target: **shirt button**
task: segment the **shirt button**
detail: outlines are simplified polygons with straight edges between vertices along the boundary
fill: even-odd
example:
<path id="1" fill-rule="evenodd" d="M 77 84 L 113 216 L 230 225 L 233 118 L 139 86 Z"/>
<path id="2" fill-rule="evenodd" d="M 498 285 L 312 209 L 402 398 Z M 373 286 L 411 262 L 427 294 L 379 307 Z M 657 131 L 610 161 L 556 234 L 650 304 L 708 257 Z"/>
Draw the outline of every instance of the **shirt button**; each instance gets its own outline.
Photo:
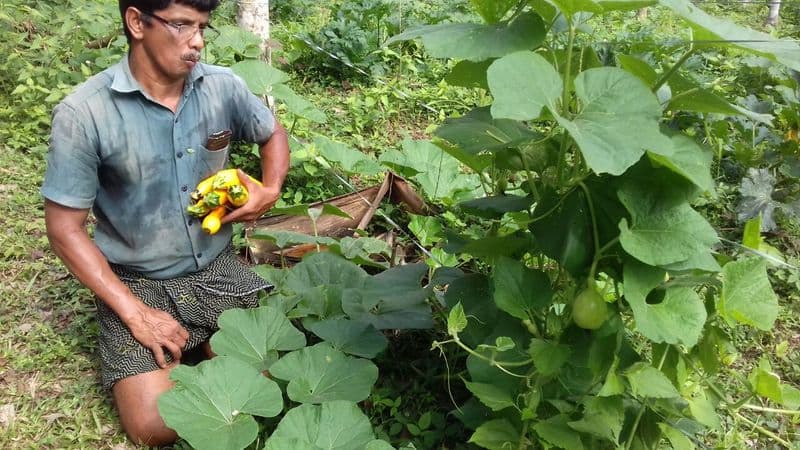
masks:
<path id="1" fill-rule="evenodd" d="M 199 253 L 195 256 L 199 259 L 202 258 L 202 253 Z"/>
<path id="2" fill-rule="evenodd" d="M 182 187 L 181 185 L 181 190 L 182 192 L 186 192 L 188 190 L 188 186 L 187 185 L 183 185 Z"/>
<path id="3" fill-rule="evenodd" d="M 188 227 L 189 226 L 192 226 L 194 224 L 194 220 L 193 219 L 189 219 L 187 222 Z"/>
<path id="4" fill-rule="evenodd" d="M 182 158 L 183 154 L 182 152 L 178 152 L 177 155 L 178 158 Z"/>

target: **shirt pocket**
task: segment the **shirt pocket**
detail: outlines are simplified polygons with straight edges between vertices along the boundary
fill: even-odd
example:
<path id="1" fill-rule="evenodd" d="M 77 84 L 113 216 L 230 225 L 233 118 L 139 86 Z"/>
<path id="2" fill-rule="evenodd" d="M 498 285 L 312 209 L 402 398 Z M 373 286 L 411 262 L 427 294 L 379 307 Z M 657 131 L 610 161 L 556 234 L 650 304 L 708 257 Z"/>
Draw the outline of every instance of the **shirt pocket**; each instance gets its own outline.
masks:
<path id="1" fill-rule="evenodd" d="M 211 175 L 224 168 L 228 155 L 230 147 L 230 144 L 218 150 L 209 150 L 204 146 L 200 145 L 197 154 L 197 163 L 195 166 L 196 178 L 201 180 Z"/>

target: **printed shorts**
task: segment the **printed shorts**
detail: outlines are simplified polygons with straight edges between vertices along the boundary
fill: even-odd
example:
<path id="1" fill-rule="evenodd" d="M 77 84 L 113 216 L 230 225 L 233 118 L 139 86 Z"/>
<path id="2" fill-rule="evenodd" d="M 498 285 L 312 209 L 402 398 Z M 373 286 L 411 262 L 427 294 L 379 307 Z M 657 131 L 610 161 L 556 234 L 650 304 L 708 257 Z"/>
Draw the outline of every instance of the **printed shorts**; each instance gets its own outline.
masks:
<path id="1" fill-rule="evenodd" d="M 249 269 L 246 264 L 240 261 L 229 247 L 206 268 L 198 272 L 174 279 L 160 280 L 149 279 L 137 273 L 112 264 L 112 269 L 137 297 L 149 306 L 170 313 L 188 332 L 190 336 L 183 352 L 191 350 L 210 338 L 217 329 L 217 319 L 223 311 L 233 308 L 252 308 L 258 306 L 258 292 L 273 287 Z M 127 377 L 160 369 L 151 350 L 141 345 L 115 313 L 96 297 L 97 315 L 100 331 L 98 350 L 101 364 L 101 380 L 103 388 L 110 389 L 116 381 Z M 172 355 L 165 348 L 165 356 L 168 362 L 172 361 Z"/>

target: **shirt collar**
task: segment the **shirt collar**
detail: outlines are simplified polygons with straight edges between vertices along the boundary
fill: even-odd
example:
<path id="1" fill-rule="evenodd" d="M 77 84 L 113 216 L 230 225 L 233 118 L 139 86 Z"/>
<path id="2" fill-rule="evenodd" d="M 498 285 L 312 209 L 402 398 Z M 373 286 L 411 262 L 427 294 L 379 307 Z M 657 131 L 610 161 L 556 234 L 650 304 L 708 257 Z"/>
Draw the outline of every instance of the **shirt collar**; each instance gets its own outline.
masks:
<path id="1" fill-rule="evenodd" d="M 129 93 L 138 91 L 144 93 L 140 84 L 133 76 L 129 64 L 129 53 L 127 53 L 114 68 L 111 89 L 121 93 Z M 204 63 L 197 63 L 187 78 L 187 84 L 185 89 L 189 89 L 193 88 L 194 82 L 203 77 L 205 73 Z"/>

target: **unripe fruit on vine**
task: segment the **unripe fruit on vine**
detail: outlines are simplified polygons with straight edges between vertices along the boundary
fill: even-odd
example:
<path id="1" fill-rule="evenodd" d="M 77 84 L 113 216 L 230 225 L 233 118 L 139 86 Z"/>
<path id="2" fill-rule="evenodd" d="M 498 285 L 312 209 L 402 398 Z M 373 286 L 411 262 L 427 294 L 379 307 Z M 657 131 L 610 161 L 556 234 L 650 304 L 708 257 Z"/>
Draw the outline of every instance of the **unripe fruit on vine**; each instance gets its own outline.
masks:
<path id="1" fill-rule="evenodd" d="M 600 328 L 609 316 L 609 309 L 601 294 L 591 287 L 584 290 L 577 295 L 573 303 L 573 310 L 572 314 L 575 324 L 581 328 L 594 330 Z"/>

